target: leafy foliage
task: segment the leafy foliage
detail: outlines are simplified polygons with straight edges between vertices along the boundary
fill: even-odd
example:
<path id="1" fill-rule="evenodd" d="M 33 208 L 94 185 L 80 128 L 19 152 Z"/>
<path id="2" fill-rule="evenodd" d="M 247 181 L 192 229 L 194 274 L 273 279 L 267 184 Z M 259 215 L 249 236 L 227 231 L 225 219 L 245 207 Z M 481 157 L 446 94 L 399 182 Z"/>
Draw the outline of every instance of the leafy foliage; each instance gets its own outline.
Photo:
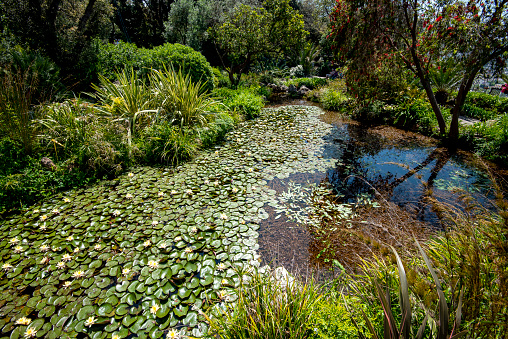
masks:
<path id="1" fill-rule="evenodd" d="M 100 46 L 99 63 L 98 72 L 110 80 L 115 80 L 116 73 L 121 71 L 125 68 L 135 70 L 140 78 L 144 78 L 149 74 L 151 69 L 162 70 L 166 66 L 172 65 L 176 70 L 181 69 L 183 73 L 188 74 L 193 82 L 201 81 L 207 90 L 212 90 L 214 83 L 214 78 L 212 68 L 203 55 L 189 47 L 178 44 L 165 44 L 151 49 L 137 48 L 135 44 L 121 42 L 117 44 L 104 44 Z"/>
<path id="2" fill-rule="evenodd" d="M 446 1 L 437 7 L 424 1 L 392 1 L 370 2 L 359 8 L 356 1 L 338 1 L 333 16 L 333 27 L 330 37 L 339 51 L 339 56 L 350 65 L 350 83 L 361 81 L 367 83 L 363 88 L 375 88 L 375 83 L 367 84 L 369 79 L 376 80 L 372 76 L 378 68 L 380 63 L 393 59 L 400 69 L 405 68 L 417 78 L 424 89 L 438 121 L 441 135 L 446 132 L 447 126 L 433 91 L 429 77 L 429 70 L 439 65 L 440 61 L 452 59 L 454 64 L 460 65 L 460 85 L 455 99 L 449 133 L 451 139 L 456 140 L 459 132 L 458 118 L 463 104 L 477 74 L 485 64 L 502 56 L 508 49 L 508 19 L 503 15 L 508 5 L 505 1 L 486 3 L 479 1 L 470 1 L 466 3 Z"/>
<path id="3" fill-rule="evenodd" d="M 272 0 L 266 0 L 261 8 L 256 8 L 241 4 L 230 14 L 222 25 L 211 30 L 215 40 L 222 50 L 226 52 L 226 57 L 222 59 L 229 72 L 231 83 L 237 85 L 240 80 L 240 76 L 257 57 L 264 55 L 277 56 L 295 46 L 299 45 L 307 33 L 304 29 L 304 25 L 301 15 L 289 6 L 289 0 L 278 1 Z"/>
<path id="4" fill-rule="evenodd" d="M 258 94 L 256 88 L 240 88 L 236 90 L 229 89 L 225 88 L 222 88 L 215 91 L 214 94 L 220 98 L 222 98 L 223 103 L 232 111 L 238 114 L 242 114 L 246 119 L 252 119 L 256 117 L 260 114 L 261 110 L 264 106 L 264 98 Z"/>

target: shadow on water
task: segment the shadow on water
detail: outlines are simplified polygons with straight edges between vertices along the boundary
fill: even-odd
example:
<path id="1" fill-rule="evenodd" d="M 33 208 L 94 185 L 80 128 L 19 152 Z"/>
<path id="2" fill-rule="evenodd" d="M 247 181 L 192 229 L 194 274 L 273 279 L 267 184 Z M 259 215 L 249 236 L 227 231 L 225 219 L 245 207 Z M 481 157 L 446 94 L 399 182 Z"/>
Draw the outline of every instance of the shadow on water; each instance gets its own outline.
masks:
<path id="1" fill-rule="evenodd" d="M 344 196 L 343 201 L 356 202 L 360 196 L 376 198 L 394 203 L 412 212 L 416 219 L 431 225 L 436 228 L 441 228 L 441 222 L 429 203 L 430 198 L 456 209 L 463 209 L 459 198 L 464 194 L 470 195 L 480 204 L 489 209 L 495 208 L 491 202 L 494 198 L 493 185 L 486 171 L 473 155 L 465 152 L 450 153 L 447 149 L 438 147 L 435 141 L 389 127 L 367 128 L 352 122 L 336 126 L 332 134 L 328 136 L 330 150 L 324 151 L 333 155 L 337 143 L 344 151 L 335 168 L 328 171 L 327 177 L 337 193 Z"/>

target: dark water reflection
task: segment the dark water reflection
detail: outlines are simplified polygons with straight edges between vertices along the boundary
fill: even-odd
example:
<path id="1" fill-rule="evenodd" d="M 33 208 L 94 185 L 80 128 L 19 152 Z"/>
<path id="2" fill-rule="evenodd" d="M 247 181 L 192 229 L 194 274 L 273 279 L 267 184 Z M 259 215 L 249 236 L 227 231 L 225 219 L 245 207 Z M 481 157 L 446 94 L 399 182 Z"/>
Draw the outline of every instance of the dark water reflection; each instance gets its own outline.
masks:
<path id="1" fill-rule="evenodd" d="M 356 122 L 339 118 L 336 114 L 328 112 L 322 116 L 323 121 L 332 124 L 334 128 L 330 134 L 324 137 L 327 142 L 323 154 L 325 158 L 337 159 L 337 166 L 324 173 L 297 173 L 284 180 L 274 179 L 267 184 L 279 194 L 288 190 L 290 182 L 302 185 L 317 184 L 332 186 L 335 194 L 341 197 L 338 202 L 356 202 L 361 197 L 396 206 L 405 211 L 400 214 L 400 218 L 405 218 L 408 223 L 420 222 L 431 229 L 442 229 L 442 223 L 428 202 L 428 196 L 451 207 L 462 209 L 461 195 L 466 194 L 488 209 L 493 209 L 494 192 L 488 172 L 495 177 L 498 183 L 507 190 L 507 171 L 481 161 L 471 153 L 459 151 L 452 154 L 439 146 L 436 140 L 414 133 L 386 126 L 378 127 L 363 126 Z M 290 220 L 284 214 L 277 219 L 274 209 L 264 206 L 270 217 L 260 223 L 259 251 L 264 264 L 270 264 L 275 267 L 282 265 L 292 273 L 307 276 L 311 273 L 326 278 L 334 274 L 330 260 L 317 259 L 323 249 L 323 244 L 310 233 L 308 229 Z M 370 250 L 342 237 L 343 250 L 338 249 L 336 253 L 338 259 L 347 256 L 347 252 L 352 257 Z M 386 225 L 386 215 L 375 216 L 375 212 L 364 217 L 370 222 Z M 284 101 L 282 104 L 314 105 L 302 100 Z"/>

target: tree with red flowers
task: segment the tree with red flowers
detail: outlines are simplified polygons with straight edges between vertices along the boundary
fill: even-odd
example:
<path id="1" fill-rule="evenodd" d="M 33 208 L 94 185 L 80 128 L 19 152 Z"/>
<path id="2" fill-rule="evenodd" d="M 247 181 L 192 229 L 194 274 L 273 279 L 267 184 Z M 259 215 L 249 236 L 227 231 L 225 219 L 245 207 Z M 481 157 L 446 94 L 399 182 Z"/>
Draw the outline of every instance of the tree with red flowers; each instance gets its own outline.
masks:
<path id="1" fill-rule="evenodd" d="M 449 129 L 449 140 L 457 140 L 459 131 L 458 118 L 467 95 L 477 74 L 489 63 L 494 61 L 503 62 L 508 53 L 508 0 L 482 1 L 467 1 L 381 0 L 338 0 L 331 16 L 332 31 L 329 37 L 337 51 L 337 57 L 347 62 L 349 66 L 348 80 L 350 84 L 367 79 L 386 62 L 396 62 L 419 78 L 438 121 L 440 133 L 444 135 L 447 129 L 446 122 L 431 86 L 429 71 L 443 60 L 453 60 L 461 71 L 461 80 L 452 110 L 452 118 Z"/>

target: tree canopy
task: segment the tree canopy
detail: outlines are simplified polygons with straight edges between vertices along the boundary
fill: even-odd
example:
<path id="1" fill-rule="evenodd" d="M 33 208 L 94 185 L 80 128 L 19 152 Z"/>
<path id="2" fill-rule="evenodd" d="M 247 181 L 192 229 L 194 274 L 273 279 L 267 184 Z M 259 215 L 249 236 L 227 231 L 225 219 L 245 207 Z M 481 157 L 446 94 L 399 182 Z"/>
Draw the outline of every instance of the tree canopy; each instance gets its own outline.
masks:
<path id="1" fill-rule="evenodd" d="M 228 69 L 231 82 L 237 85 L 240 75 L 246 71 L 251 62 L 261 55 L 277 56 L 301 44 L 308 32 L 304 30 L 303 16 L 290 6 L 289 0 L 266 0 L 261 7 L 253 7 L 241 4 L 232 11 L 223 24 L 217 27 L 211 31 L 219 47 L 224 53 L 222 57 L 223 63 Z"/>
<path id="2" fill-rule="evenodd" d="M 430 71 L 439 67 L 440 62 L 452 59 L 460 71 L 460 83 L 453 108 L 449 132 L 449 137 L 453 140 L 458 137 L 458 118 L 463 104 L 477 74 L 488 63 L 494 61 L 502 62 L 508 50 L 508 17 L 507 0 L 495 1 L 463 1 L 385 0 L 366 1 L 350 0 L 338 0 L 332 15 L 332 31 L 329 37 L 333 42 L 337 52 L 337 57 L 349 64 L 348 83 L 353 91 L 362 88 L 358 85 L 365 81 L 371 81 L 373 76 L 383 73 L 382 65 L 386 63 L 396 63 L 410 72 L 419 80 L 426 93 L 438 121 L 441 134 L 446 134 L 446 123 L 433 91 L 429 77 Z"/>

